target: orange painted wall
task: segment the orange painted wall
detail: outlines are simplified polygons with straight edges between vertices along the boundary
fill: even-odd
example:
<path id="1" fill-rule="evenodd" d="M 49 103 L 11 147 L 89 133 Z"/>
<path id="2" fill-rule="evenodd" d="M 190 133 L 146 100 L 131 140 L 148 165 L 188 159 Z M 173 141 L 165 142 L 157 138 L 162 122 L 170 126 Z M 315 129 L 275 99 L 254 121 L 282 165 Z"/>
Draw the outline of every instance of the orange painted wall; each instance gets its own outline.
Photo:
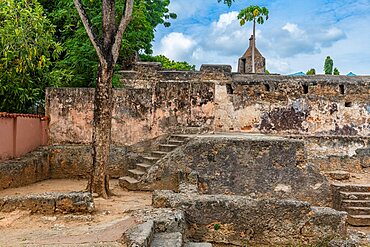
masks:
<path id="1" fill-rule="evenodd" d="M 47 144 L 47 137 L 48 121 L 41 116 L 33 115 L 18 114 L 14 114 L 0 113 L 0 161 L 2 161 L 13 158 L 21 156 L 29 152 L 34 150 L 40 146 Z"/>
<path id="2" fill-rule="evenodd" d="M 0 118 L 0 161 L 3 160 L 13 157 L 13 135 L 14 119 L 12 118 Z"/>

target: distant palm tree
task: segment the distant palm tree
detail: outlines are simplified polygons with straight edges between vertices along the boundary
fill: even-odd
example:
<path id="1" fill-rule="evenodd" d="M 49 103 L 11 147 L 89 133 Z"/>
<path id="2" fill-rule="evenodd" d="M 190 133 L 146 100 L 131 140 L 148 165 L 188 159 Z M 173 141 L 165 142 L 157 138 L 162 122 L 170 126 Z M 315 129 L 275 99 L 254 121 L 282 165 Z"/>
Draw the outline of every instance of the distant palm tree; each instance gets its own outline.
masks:
<path id="1" fill-rule="evenodd" d="M 246 22 L 253 21 L 253 35 L 252 56 L 252 73 L 255 73 L 255 44 L 256 44 L 255 40 L 255 36 L 256 22 L 259 24 L 264 24 L 265 20 L 268 20 L 268 16 L 269 12 L 267 8 L 265 7 L 254 6 L 250 6 L 240 11 L 238 15 L 238 19 L 240 20 L 240 25 L 242 26 L 246 24 Z"/>

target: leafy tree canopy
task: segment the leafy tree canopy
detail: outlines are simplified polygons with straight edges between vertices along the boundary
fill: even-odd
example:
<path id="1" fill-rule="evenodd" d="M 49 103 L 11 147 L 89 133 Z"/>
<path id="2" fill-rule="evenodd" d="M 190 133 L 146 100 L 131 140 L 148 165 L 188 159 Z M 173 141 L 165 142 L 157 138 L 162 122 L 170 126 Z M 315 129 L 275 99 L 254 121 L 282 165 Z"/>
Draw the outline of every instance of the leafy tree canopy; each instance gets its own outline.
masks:
<path id="1" fill-rule="evenodd" d="M 316 70 L 313 68 L 312 68 L 306 72 L 306 75 L 316 75 Z"/>
<path id="2" fill-rule="evenodd" d="M 235 0 L 217 0 L 219 3 L 223 1 L 224 4 L 226 4 L 230 7 Z"/>
<path id="3" fill-rule="evenodd" d="M 163 55 L 154 56 L 148 55 L 141 55 L 140 57 L 142 61 L 155 62 L 159 62 L 161 63 L 163 68 L 173 70 L 195 70 L 195 65 L 191 65 L 188 63 L 184 61 L 185 62 L 176 62 L 170 59 Z"/>
<path id="4" fill-rule="evenodd" d="M 264 24 L 266 17 L 266 21 L 268 18 L 269 12 L 267 8 L 266 7 L 254 6 L 250 6 L 246 8 L 241 10 L 238 15 L 238 19 L 240 20 L 240 25 L 242 26 L 246 24 L 246 22 L 252 21 L 255 20 L 259 24 Z"/>
<path id="5" fill-rule="evenodd" d="M 340 75 L 340 70 L 339 72 L 338 68 L 334 68 L 333 73 L 333 75 Z"/>
<path id="6" fill-rule="evenodd" d="M 68 84 L 70 86 L 94 86 L 97 71 L 98 59 L 96 52 L 88 37 L 72 1 L 70 0 L 61 0 L 55 1 L 39 0 L 48 11 L 48 16 L 57 28 L 57 34 L 58 38 L 65 48 L 65 52 L 62 59 L 58 62 L 57 67 L 71 69 L 74 76 Z M 154 32 L 156 27 L 162 24 L 167 27 L 170 26 L 169 20 L 177 17 L 175 13 L 170 13 L 168 7 L 170 0 L 139 0 L 135 2 L 133 13 L 133 18 L 125 32 L 122 43 L 118 65 L 131 60 L 135 56 L 136 52 L 140 51 L 146 54 L 152 54 L 152 45 L 151 43 L 154 38 Z M 85 0 L 83 2 L 96 32 L 101 38 L 101 30 L 102 16 L 101 1 L 95 0 Z M 118 0 L 116 4 L 117 13 L 123 13 L 125 2 L 124 0 Z M 113 82 L 115 86 L 118 79 L 114 77 Z M 117 14 L 117 22 L 122 17 Z"/>
<path id="7" fill-rule="evenodd" d="M 333 61 L 330 56 L 327 56 L 325 60 L 324 67 L 324 71 L 326 75 L 332 75 L 333 73 Z"/>
<path id="8" fill-rule="evenodd" d="M 0 111 L 15 112 L 32 112 L 32 107 L 43 101 L 45 87 L 57 84 L 60 77 L 58 70 L 51 72 L 51 68 L 53 64 L 53 60 L 57 59 L 62 49 L 61 45 L 55 41 L 54 36 L 55 31 L 48 19 L 44 15 L 42 6 L 35 0 L 2 0 L 0 3 L 0 103 Z"/>

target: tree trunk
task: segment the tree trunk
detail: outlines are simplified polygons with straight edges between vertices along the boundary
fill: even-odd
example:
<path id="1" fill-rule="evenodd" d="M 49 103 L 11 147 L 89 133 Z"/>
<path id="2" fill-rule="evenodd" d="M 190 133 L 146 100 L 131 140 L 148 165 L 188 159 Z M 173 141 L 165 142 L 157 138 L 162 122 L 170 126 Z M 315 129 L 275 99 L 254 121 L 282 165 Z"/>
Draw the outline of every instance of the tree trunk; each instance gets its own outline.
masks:
<path id="1" fill-rule="evenodd" d="M 104 66 L 100 64 L 95 94 L 94 107 L 94 120 L 93 141 L 92 145 L 93 153 L 93 164 L 92 169 L 90 172 L 90 178 L 88 184 L 88 190 L 92 193 L 97 193 L 99 197 L 108 198 L 111 194 L 109 188 L 109 175 L 106 174 L 106 166 L 109 160 L 111 136 L 111 125 L 113 101 L 112 79 L 113 73 L 113 66 Z"/>
<path id="2" fill-rule="evenodd" d="M 106 173 L 106 168 L 108 164 L 110 151 L 111 131 L 111 127 L 113 100 L 112 79 L 114 68 L 118 58 L 122 42 L 123 34 L 131 20 L 134 3 L 134 0 L 126 0 L 124 12 L 118 27 L 116 27 L 116 15 L 115 0 L 102 0 L 102 24 L 103 42 L 102 44 L 94 31 L 90 20 L 84 8 L 81 0 L 74 0 L 74 4 L 90 39 L 96 51 L 100 61 L 95 94 L 94 107 L 94 117 L 93 140 L 92 146 L 93 150 L 93 165 L 90 171 L 90 176 L 87 189 L 92 193 L 97 193 L 99 197 L 108 198 L 111 194 L 109 188 L 109 177 Z"/>
<path id="3" fill-rule="evenodd" d="M 252 43 L 253 41 L 252 48 L 252 73 L 256 73 L 255 60 L 255 31 L 256 21 L 254 18 L 253 25 L 253 36 Z"/>

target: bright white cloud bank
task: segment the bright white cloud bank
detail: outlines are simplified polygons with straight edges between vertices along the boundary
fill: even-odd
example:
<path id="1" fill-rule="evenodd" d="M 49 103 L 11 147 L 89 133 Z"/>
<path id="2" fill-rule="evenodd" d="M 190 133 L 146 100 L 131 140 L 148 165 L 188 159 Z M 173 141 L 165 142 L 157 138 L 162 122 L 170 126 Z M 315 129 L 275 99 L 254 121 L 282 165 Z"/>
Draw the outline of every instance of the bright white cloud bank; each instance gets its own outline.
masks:
<path id="1" fill-rule="evenodd" d="M 196 46 L 196 42 L 192 38 L 192 37 L 187 36 L 182 33 L 174 32 L 172 32 L 165 36 L 161 39 L 159 48 L 158 49 L 158 54 L 162 54 L 174 60 L 186 60 L 188 57 L 189 52 L 191 52 L 194 48 Z"/>

